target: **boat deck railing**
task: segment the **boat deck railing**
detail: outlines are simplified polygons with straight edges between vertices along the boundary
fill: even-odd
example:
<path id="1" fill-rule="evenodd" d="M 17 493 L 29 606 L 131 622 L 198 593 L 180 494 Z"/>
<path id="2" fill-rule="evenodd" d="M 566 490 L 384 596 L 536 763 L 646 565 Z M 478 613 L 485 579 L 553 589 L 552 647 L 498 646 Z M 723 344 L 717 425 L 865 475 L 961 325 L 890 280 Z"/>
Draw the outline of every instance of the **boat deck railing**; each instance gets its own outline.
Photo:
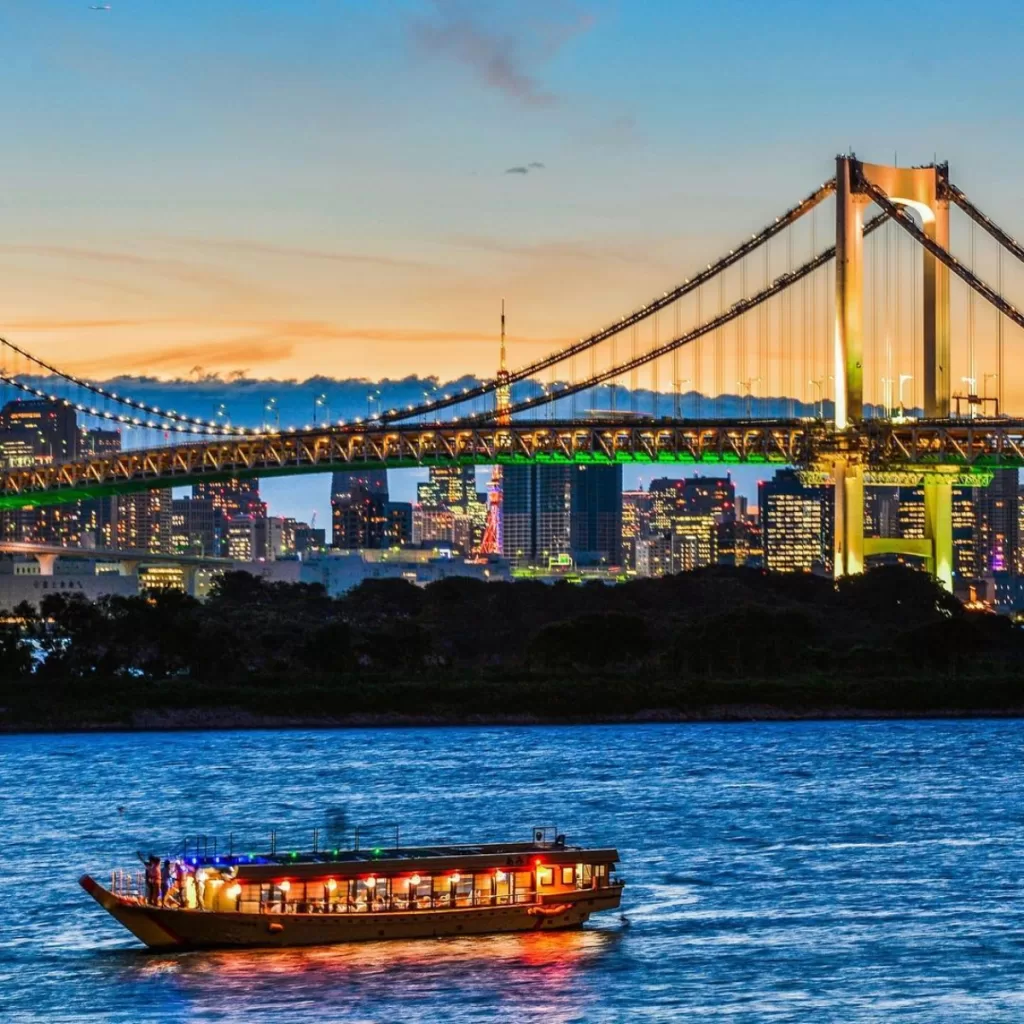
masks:
<path id="1" fill-rule="evenodd" d="M 554 826 L 538 826 L 531 830 L 532 841 L 465 844 L 453 843 L 449 840 L 421 840 L 404 845 L 399 825 L 358 825 L 343 837 L 326 829 L 314 828 L 300 839 L 295 831 L 287 834 L 275 829 L 256 842 L 242 833 L 230 833 L 226 836 L 206 835 L 189 836 L 168 857 L 172 860 L 182 860 L 192 864 L 214 865 L 225 862 L 237 862 L 279 864 L 329 862 L 368 862 L 376 860 L 494 854 L 514 854 L 537 850 L 580 848 L 567 845 Z M 380 836 L 384 828 L 388 829 L 388 843 L 367 841 L 368 837 Z M 352 841 L 352 848 L 343 848 Z"/>

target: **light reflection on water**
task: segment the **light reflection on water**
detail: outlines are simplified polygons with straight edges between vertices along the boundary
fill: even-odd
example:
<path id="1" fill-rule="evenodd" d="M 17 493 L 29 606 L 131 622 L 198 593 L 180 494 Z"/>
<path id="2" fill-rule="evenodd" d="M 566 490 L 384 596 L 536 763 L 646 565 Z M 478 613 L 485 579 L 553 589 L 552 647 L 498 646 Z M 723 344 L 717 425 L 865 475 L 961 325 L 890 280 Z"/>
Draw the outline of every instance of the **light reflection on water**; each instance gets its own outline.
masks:
<path id="1" fill-rule="evenodd" d="M 1020 722 L 893 722 L 407 730 L 0 737 L 0 1020 L 148 1022 L 548 1020 L 554 1022 L 713 1019 L 736 1021 L 1019 1021 L 1024 1013 L 1024 919 L 1019 878 L 1024 856 L 1024 806 L 1020 799 Z M 130 864 L 135 849 L 167 849 L 186 834 L 253 823 L 311 829 L 330 807 L 344 807 L 351 822 L 401 820 L 408 840 L 525 837 L 533 824 L 554 824 L 582 842 L 619 846 L 626 883 L 623 913 L 596 916 L 584 931 L 383 943 L 296 950 L 147 954 L 76 887 L 77 874 Z"/>

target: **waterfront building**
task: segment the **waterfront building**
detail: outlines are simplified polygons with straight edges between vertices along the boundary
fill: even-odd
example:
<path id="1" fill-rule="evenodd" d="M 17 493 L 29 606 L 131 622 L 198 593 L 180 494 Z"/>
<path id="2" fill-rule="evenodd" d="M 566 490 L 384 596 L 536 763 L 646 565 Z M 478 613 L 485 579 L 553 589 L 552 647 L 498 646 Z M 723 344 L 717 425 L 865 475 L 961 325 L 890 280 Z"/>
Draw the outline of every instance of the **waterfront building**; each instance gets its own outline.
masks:
<path id="1" fill-rule="evenodd" d="M 804 486 L 796 470 L 779 470 L 771 480 L 759 482 L 759 516 L 763 533 L 764 566 L 770 572 L 832 572 L 832 489 L 818 486 Z"/>

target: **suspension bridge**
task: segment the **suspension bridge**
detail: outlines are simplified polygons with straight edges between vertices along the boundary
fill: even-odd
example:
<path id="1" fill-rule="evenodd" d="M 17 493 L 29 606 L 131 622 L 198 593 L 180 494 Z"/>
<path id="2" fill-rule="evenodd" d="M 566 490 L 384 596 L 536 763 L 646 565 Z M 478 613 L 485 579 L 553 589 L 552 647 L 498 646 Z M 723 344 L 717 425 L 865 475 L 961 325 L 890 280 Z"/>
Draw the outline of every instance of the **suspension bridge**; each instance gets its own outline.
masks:
<path id="1" fill-rule="evenodd" d="M 953 585 L 952 492 L 956 486 L 985 486 L 996 469 L 1024 466 L 1024 421 L 1005 414 L 1005 345 L 1023 342 L 1024 314 L 1005 297 L 1024 261 L 1024 249 L 951 182 L 945 163 L 905 168 L 867 163 L 847 154 L 836 159 L 836 175 L 718 259 L 615 321 L 545 356 L 475 386 L 353 421 L 273 430 L 244 428 L 162 409 L 63 371 L 2 338 L 2 386 L 58 406 L 70 406 L 87 422 L 115 425 L 136 442 L 120 451 L 30 464 L 0 472 L 0 511 L 211 480 L 367 468 L 404 468 L 443 464 L 590 463 L 797 465 L 808 482 L 835 486 L 834 569 L 837 576 L 861 571 L 869 555 L 894 551 L 922 557 L 943 585 Z M 864 536 L 864 488 L 895 484 L 924 487 L 925 538 L 918 541 Z M 834 233 L 820 221 L 828 203 L 833 206 Z M 960 234 L 967 240 L 967 252 L 954 256 Z"/>

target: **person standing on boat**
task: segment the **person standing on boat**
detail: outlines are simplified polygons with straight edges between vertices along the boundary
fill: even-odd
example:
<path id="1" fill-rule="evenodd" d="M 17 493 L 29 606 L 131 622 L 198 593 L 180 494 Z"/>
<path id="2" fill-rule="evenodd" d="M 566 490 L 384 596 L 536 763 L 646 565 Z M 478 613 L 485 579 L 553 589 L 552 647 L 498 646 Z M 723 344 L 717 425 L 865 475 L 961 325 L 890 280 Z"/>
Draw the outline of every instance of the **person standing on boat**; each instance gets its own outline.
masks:
<path id="1" fill-rule="evenodd" d="M 144 860 L 145 874 L 146 902 L 152 905 L 156 905 L 160 897 L 160 861 L 158 856 L 151 855 L 148 859 Z"/>
<path id="2" fill-rule="evenodd" d="M 187 875 L 185 865 L 180 861 L 176 861 L 174 867 L 175 871 L 176 893 L 179 906 L 183 908 L 187 905 L 186 896 L 186 879 Z"/>

